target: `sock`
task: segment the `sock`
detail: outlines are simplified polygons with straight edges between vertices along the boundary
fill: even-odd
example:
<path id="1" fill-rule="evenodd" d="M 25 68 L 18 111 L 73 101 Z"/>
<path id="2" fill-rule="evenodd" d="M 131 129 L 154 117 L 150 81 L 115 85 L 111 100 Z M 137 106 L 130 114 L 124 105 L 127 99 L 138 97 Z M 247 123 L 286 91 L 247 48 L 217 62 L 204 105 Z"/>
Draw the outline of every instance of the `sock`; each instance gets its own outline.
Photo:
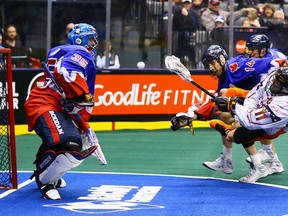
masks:
<path id="1" fill-rule="evenodd" d="M 232 148 L 227 148 L 224 144 L 223 147 L 223 151 L 222 151 L 224 156 L 229 159 L 232 159 Z"/>
<path id="2" fill-rule="evenodd" d="M 268 144 L 270 145 L 262 145 L 262 149 L 266 151 L 271 158 L 274 158 L 276 154 L 274 152 L 272 146 L 272 144 Z"/>
<path id="3" fill-rule="evenodd" d="M 259 166 L 261 163 L 261 161 L 258 155 L 259 154 L 254 154 L 256 155 L 250 155 L 251 160 L 254 166 Z"/>
<path id="4" fill-rule="evenodd" d="M 272 144 L 268 144 L 270 145 L 262 145 L 263 150 L 270 151 L 268 150 L 272 150 L 273 152 Z"/>

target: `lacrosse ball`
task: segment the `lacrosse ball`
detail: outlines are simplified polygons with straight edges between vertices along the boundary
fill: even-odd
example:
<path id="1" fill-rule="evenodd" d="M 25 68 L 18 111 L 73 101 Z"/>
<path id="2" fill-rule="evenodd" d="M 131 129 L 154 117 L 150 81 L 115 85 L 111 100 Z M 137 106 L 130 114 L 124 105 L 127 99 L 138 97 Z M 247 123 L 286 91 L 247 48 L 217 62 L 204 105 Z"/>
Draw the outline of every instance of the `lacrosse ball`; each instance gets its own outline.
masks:
<path id="1" fill-rule="evenodd" d="M 142 69 L 145 68 L 145 63 L 143 61 L 139 61 L 137 64 L 138 69 Z"/>

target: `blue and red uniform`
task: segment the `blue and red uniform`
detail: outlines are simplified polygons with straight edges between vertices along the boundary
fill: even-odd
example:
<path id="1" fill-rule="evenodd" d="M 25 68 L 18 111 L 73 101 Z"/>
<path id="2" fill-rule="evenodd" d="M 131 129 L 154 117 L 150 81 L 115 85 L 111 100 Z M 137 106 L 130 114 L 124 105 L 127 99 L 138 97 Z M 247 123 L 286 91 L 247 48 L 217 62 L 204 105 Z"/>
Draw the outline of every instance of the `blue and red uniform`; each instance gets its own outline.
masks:
<path id="1" fill-rule="evenodd" d="M 47 76 L 44 86 L 32 89 L 26 102 L 24 107 L 26 112 L 29 131 L 35 130 L 36 133 L 41 137 L 43 141 L 50 145 L 70 141 L 72 136 L 74 140 L 81 143 L 80 135 L 73 123 L 75 116 L 66 112 L 61 105 L 61 95 L 53 83 Z M 76 45 L 63 45 L 51 49 L 48 54 L 47 61 L 47 65 L 55 78 L 58 84 L 64 91 L 68 99 L 76 98 L 82 95 L 90 95 L 94 98 L 94 88 L 96 76 L 96 68 L 94 60 L 91 54 L 84 47 Z M 86 131 L 85 127 L 89 127 L 87 122 L 91 115 L 93 107 L 83 106 L 78 109 L 78 114 L 86 124 L 83 129 L 79 124 L 80 130 Z"/>

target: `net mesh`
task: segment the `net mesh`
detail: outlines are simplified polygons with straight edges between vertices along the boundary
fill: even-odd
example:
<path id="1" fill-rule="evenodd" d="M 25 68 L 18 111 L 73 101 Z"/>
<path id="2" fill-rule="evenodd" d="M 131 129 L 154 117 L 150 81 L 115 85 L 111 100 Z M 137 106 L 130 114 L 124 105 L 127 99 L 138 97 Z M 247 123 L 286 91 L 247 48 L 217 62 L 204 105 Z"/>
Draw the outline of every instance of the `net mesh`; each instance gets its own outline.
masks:
<path id="1" fill-rule="evenodd" d="M 9 123 L 9 114 L 8 109 L 9 109 L 7 97 L 7 63 L 6 65 L 7 59 L 7 55 L 3 53 L 2 54 L 0 50 L 0 188 L 11 188 L 12 186 L 11 180 L 12 178 L 12 172 L 10 152 L 10 133 L 9 128 L 10 130 Z"/>

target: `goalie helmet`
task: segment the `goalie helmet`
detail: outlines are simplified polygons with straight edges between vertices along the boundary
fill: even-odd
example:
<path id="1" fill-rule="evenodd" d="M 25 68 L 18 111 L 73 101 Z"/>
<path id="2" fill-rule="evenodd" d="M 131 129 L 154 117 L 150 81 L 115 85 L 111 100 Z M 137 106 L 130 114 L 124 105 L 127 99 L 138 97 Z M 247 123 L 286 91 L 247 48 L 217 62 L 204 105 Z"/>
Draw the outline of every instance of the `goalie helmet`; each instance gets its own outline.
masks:
<path id="1" fill-rule="evenodd" d="M 68 43 L 72 45 L 79 45 L 85 47 L 91 54 L 94 58 L 97 54 L 98 41 L 97 39 L 98 35 L 96 29 L 92 26 L 88 24 L 84 23 L 78 23 L 80 24 L 76 24 L 71 30 L 68 35 Z"/>
<path id="2" fill-rule="evenodd" d="M 245 51 L 247 54 L 249 50 L 257 49 L 260 55 L 260 51 L 264 48 L 266 48 L 268 50 L 271 46 L 270 40 L 269 39 L 266 35 L 262 34 L 255 34 L 257 35 L 253 35 L 247 40 L 246 41 L 246 46 Z"/>
<path id="3" fill-rule="evenodd" d="M 223 76 L 224 75 L 226 63 L 228 59 L 228 56 L 226 52 L 221 46 L 217 45 L 211 45 L 204 53 L 202 57 L 202 62 L 205 68 L 211 71 L 209 64 L 214 60 L 215 60 L 221 65 L 222 69 L 222 73 L 221 75 L 217 75 L 218 77 L 219 78 Z M 213 73 L 215 73 L 214 71 Z"/>
<path id="4" fill-rule="evenodd" d="M 275 76 L 273 78 L 272 85 L 271 83 L 270 89 L 271 93 L 276 94 L 288 95 L 288 67 L 283 67 L 281 68 L 280 68 L 275 72 Z"/>

